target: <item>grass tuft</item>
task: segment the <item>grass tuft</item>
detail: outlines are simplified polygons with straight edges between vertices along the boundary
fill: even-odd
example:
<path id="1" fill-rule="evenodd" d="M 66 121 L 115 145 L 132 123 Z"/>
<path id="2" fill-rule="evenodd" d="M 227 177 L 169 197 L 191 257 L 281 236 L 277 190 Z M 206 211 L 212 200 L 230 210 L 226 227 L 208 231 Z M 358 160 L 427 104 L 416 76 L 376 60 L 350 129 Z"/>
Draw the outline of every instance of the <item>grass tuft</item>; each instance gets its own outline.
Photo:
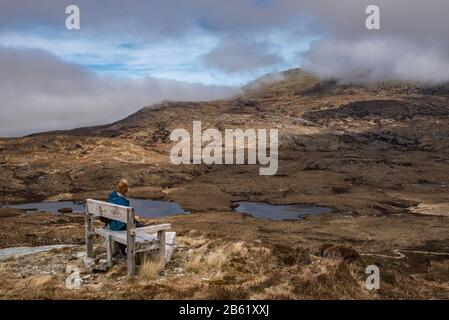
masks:
<path id="1" fill-rule="evenodd" d="M 139 275 L 141 279 L 147 280 L 151 280 L 157 278 L 162 269 L 162 262 L 153 258 L 145 257 L 140 267 L 140 271 Z"/>

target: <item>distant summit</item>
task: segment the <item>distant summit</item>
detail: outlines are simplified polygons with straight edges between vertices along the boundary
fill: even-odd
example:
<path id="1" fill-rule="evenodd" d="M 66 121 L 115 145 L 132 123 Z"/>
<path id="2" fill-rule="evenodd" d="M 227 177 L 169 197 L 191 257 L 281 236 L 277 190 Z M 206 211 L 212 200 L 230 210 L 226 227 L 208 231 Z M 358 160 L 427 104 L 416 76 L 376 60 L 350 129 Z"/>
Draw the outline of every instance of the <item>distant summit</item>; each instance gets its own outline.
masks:
<path id="1" fill-rule="evenodd" d="M 314 85 L 319 82 L 318 78 L 312 74 L 300 68 L 291 69 L 277 73 L 273 73 L 267 74 L 253 81 L 242 87 L 242 90 L 246 93 L 250 93 L 255 91 L 266 90 L 275 90 L 290 89 L 304 87 L 309 87 Z"/>
<path id="2" fill-rule="evenodd" d="M 401 81 L 356 81 L 350 82 L 337 79 L 320 79 L 313 74 L 301 68 L 295 68 L 277 73 L 271 73 L 263 76 L 253 81 L 242 87 L 243 92 L 247 95 L 268 97 L 273 95 L 280 96 L 317 95 L 321 95 L 358 94 L 363 92 L 367 93 L 383 95 L 393 94 L 406 95 L 449 95 L 449 83 L 436 85 L 434 84 L 423 84 Z"/>

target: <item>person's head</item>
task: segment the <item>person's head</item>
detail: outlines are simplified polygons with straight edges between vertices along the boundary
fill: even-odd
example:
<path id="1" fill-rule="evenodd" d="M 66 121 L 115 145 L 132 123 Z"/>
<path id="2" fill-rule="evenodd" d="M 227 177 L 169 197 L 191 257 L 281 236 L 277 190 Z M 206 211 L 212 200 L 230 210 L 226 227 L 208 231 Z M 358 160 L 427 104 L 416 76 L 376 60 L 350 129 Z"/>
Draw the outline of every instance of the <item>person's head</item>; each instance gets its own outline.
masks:
<path id="1" fill-rule="evenodd" d="M 116 185 L 116 191 L 122 194 L 122 195 L 126 195 L 126 192 L 127 194 L 129 188 L 129 184 L 127 180 L 122 178 L 123 179 L 120 179 Z"/>

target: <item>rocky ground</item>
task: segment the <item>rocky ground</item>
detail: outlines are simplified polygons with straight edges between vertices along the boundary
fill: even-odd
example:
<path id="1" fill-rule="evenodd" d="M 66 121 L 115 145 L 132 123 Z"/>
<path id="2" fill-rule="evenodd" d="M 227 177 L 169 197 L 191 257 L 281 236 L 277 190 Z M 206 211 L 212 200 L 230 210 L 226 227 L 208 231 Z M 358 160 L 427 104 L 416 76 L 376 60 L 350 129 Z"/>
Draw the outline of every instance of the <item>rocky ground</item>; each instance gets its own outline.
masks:
<path id="1" fill-rule="evenodd" d="M 377 299 L 410 299 L 449 298 L 449 246 L 447 240 L 448 218 L 407 214 L 396 214 L 379 217 L 363 215 L 340 215 L 307 217 L 303 220 L 278 222 L 259 219 L 233 212 L 199 213 L 175 216 L 165 219 L 147 219 L 148 223 L 171 222 L 178 235 L 177 246 L 172 259 L 163 273 L 143 271 L 140 265 L 137 279 L 127 282 L 124 257 L 117 257 L 113 268 L 105 271 L 85 267 L 83 238 L 84 226 L 82 217 L 74 215 L 27 213 L 12 209 L 2 209 L 0 217 L 2 232 L 1 247 L 59 244 L 74 244 L 76 246 L 11 258 L 0 262 L 0 297 L 4 299 L 107 299 L 111 298 L 134 299 Z M 381 288 L 370 292 L 365 286 L 365 268 L 373 264 L 380 267 Z M 79 289 L 67 289 L 66 282 L 72 267 L 79 268 L 82 281 Z M 99 238 L 95 247 L 97 263 L 106 255 Z"/>
<path id="2" fill-rule="evenodd" d="M 112 271 L 96 275 L 107 290 L 87 288 L 66 291 L 63 280 L 67 275 L 60 269 L 55 277 L 40 273 L 24 274 L 21 287 L 13 270 L 23 268 L 38 256 L 44 266 L 53 253 L 49 251 L 0 263 L 0 278 L 5 281 L 0 293 L 4 298 L 95 297 L 213 298 L 218 297 L 267 298 L 448 298 L 449 244 L 449 179 L 448 175 L 449 93 L 447 86 L 419 86 L 402 83 L 378 83 L 367 85 L 339 84 L 334 81 L 321 82 L 299 69 L 283 73 L 283 80 L 275 82 L 264 79 L 244 87 L 244 95 L 230 100 L 201 103 L 169 102 L 146 108 L 127 118 L 110 125 L 41 134 L 17 139 L 0 139 L 0 200 L 2 204 L 29 201 L 104 198 L 119 177 L 127 177 L 132 186 L 130 196 L 177 201 L 194 214 L 167 218 L 181 236 L 181 248 L 173 261 L 182 261 L 164 276 L 130 283 L 120 282 L 123 266 L 119 263 Z M 191 128 L 192 120 L 201 120 L 204 128 L 278 128 L 280 133 L 279 170 L 276 176 L 259 176 L 258 166 L 216 165 L 172 165 L 169 160 L 170 143 L 169 134 L 175 128 Z M 10 209 L 1 209 L 0 226 L 2 230 L 1 248 L 68 243 L 81 246 L 60 251 L 62 265 L 71 260 L 80 263 L 83 240 L 82 218 L 68 215 L 28 214 Z M 334 214 L 307 218 L 303 220 L 277 222 L 249 217 L 232 212 L 233 202 L 242 200 L 263 201 L 275 204 L 313 204 L 332 207 Z M 378 264 L 384 277 L 381 290 L 369 293 L 364 287 L 365 267 L 373 263 Z M 207 267 L 186 268 L 195 261 L 208 261 L 214 252 L 227 252 L 229 259 Z M 359 258 L 348 261 L 340 255 L 354 249 Z M 38 284 L 32 294 L 23 291 L 32 281 Z M 323 250 L 325 245 L 334 245 L 335 249 Z M 217 275 L 212 269 L 222 270 Z"/>

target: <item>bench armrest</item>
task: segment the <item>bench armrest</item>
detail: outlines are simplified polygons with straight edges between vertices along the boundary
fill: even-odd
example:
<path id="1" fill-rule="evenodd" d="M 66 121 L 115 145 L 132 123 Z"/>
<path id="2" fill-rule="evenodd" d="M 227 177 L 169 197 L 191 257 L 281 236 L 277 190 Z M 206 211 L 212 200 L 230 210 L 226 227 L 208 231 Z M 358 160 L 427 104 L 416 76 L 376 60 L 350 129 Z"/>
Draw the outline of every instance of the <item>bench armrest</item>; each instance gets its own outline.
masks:
<path id="1" fill-rule="evenodd" d="M 135 232 L 138 233 L 155 233 L 159 231 L 163 231 L 170 230 L 171 228 L 171 224 L 162 224 L 158 225 L 154 225 L 138 228 L 135 229 Z"/>

